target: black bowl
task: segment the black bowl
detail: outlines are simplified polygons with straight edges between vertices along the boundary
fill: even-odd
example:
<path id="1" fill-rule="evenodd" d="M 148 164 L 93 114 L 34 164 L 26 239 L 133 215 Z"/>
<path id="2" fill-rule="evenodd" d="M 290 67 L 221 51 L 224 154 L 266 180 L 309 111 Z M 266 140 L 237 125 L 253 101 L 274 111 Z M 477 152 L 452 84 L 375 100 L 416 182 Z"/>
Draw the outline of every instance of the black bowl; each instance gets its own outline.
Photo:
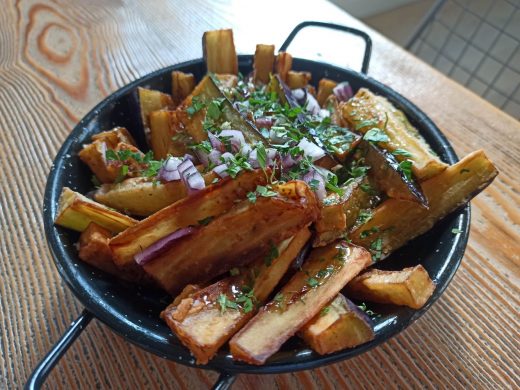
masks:
<path id="1" fill-rule="evenodd" d="M 170 92 L 172 70 L 191 71 L 199 80 L 206 71 L 203 59 L 183 63 L 156 71 L 122 88 L 105 99 L 81 120 L 61 147 L 49 175 L 44 198 L 44 220 L 46 233 L 58 270 L 78 299 L 100 320 L 126 339 L 159 356 L 187 365 L 195 365 L 194 359 L 159 318 L 160 312 L 172 299 L 160 292 L 132 287 L 80 261 L 74 245 L 79 235 L 53 224 L 61 188 L 66 186 L 83 193 L 92 189 L 90 170 L 78 159 L 77 154 L 83 144 L 89 141 L 92 135 L 115 126 L 126 126 L 138 140 L 142 141 L 133 91 L 139 86 Z M 426 305 L 420 311 L 401 307 L 391 307 L 375 320 L 376 336 L 374 340 L 358 347 L 323 356 L 316 354 L 296 338 L 291 339 L 262 367 L 233 362 L 225 346 L 205 368 L 234 373 L 276 373 L 307 369 L 350 358 L 374 347 L 400 332 L 421 316 L 444 291 L 460 264 L 468 239 L 470 219 L 470 205 L 447 217 L 426 234 L 414 240 L 377 266 L 396 270 L 421 263 L 438 286 Z M 293 69 L 311 71 L 315 81 L 325 77 L 339 81 L 349 81 L 354 91 L 364 86 L 378 94 L 386 97 L 406 114 L 442 160 L 448 163 L 455 163 L 458 159 L 452 147 L 442 133 L 428 117 L 414 105 L 393 90 L 363 74 L 322 63 L 294 58 Z M 252 70 L 252 55 L 239 56 L 240 71 L 245 75 Z M 451 231 L 456 228 L 464 232 L 455 236 Z"/>

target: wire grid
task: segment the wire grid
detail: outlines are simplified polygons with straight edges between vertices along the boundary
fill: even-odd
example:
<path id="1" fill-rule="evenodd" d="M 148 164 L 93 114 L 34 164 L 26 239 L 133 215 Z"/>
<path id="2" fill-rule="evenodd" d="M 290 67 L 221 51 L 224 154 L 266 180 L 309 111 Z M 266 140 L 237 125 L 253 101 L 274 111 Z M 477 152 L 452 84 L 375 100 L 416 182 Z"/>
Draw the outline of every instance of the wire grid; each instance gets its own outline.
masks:
<path id="1" fill-rule="evenodd" d="M 520 120 L 520 0 L 438 0 L 432 8 L 406 46 L 411 51 L 441 71 L 516 118 Z"/>

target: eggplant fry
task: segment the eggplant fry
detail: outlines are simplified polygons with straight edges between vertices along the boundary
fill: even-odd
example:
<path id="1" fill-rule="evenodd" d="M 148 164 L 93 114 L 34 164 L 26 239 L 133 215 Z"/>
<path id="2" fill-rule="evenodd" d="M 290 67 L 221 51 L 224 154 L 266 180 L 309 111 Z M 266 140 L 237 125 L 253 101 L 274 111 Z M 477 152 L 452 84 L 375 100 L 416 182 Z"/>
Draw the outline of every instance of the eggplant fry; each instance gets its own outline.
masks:
<path id="1" fill-rule="evenodd" d="M 267 84 L 269 81 L 270 75 L 273 71 L 275 59 L 274 51 L 276 46 L 272 45 L 258 44 L 256 47 L 254 58 L 254 66 L 253 64 L 254 72 L 253 79 L 255 83 Z"/>
<path id="2" fill-rule="evenodd" d="M 341 294 L 338 294 L 334 300 L 327 306 L 298 332 L 305 342 L 315 351 L 322 355 L 329 354 L 347 348 L 352 348 L 374 339 L 375 335 L 370 318 L 353 303 Z"/>
<path id="3" fill-rule="evenodd" d="M 191 73 L 186 73 L 179 71 L 172 71 L 172 97 L 175 105 L 179 105 L 185 98 L 189 96 L 195 87 L 196 84 L 194 75 Z"/>
<path id="4" fill-rule="evenodd" d="M 291 70 L 292 66 L 293 59 L 292 55 L 286 52 L 280 52 L 277 56 L 275 63 L 275 69 L 281 80 L 285 82 L 287 81 L 288 72 Z"/>
<path id="5" fill-rule="evenodd" d="M 380 146 L 389 151 L 395 153 L 403 151 L 410 156 L 400 154 L 396 156 L 399 161 L 412 160 L 412 172 L 419 181 L 423 181 L 438 174 L 448 167 L 431 150 L 429 146 L 417 130 L 410 123 L 404 114 L 398 110 L 385 98 L 374 94 L 367 89 L 361 88 L 354 97 L 344 103 L 339 104 L 344 119 L 350 127 L 364 134 L 371 131 L 381 132 L 388 137 L 388 141 L 379 142 Z"/>
<path id="6" fill-rule="evenodd" d="M 214 30 L 205 32 L 203 36 L 203 53 L 207 68 L 208 73 L 225 74 L 238 74 L 238 61 L 233 38 L 233 31 L 230 29 L 223 29 L 221 30 Z"/>
<path id="7" fill-rule="evenodd" d="M 58 225 L 72 229 L 81 232 L 85 230 L 92 221 L 104 228 L 113 233 L 118 233 L 138 223 L 138 221 L 128 216 L 113 210 L 86 197 L 79 193 L 72 191 L 69 187 L 64 187 L 60 196 L 57 214 L 54 223 Z"/>
<path id="8" fill-rule="evenodd" d="M 165 183 L 155 182 L 147 178 L 139 177 L 127 179 L 120 183 L 114 184 L 105 184 L 95 191 L 94 196 L 95 200 L 107 206 L 126 213 L 137 216 L 149 216 L 187 196 L 187 190 L 183 182 L 179 180 Z M 202 175 L 206 184 L 210 185 L 218 176 L 211 171 Z"/>
<path id="9" fill-rule="evenodd" d="M 111 239 L 110 244 L 116 264 L 121 266 L 133 263 L 135 254 L 145 249 L 158 240 L 182 228 L 192 225 L 196 226 L 201 221 L 218 216 L 229 211 L 238 200 L 245 199 L 248 192 L 256 190 L 257 185 L 266 185 L 266 176 L 262 169 L 243 173 L 233 180 L 229 178 L 223 179 L 190 196 L 173 203 L 138 223 L 130 230 Z M 129 200 L 142 199 L 130 194 Z M 149 201 L 145 197 L 143 201 Z"/>
<path id="10" fill-rule="evenodd" d="M 368 221 L 355 229 L 349 236 L 353 243 L 371 249 L 377 259 L 382 259 L 414 238 L 431 229 L 433 225 L 451 212 L 464 205 L 491 183 L 498 173 L 494 165 L 486 156 L 483 151 L 479 150 L 468 155 L 436 176 L 420 184 L 429 203 L 429 208 L 427 209 L 416 203 L 397 199 L 388 199 L 378 206 Z"/>
<path id="11" fill-rule="evenodd" d="M 318 213 L 318 205 L 314 193 L 303 181 L 292 181 L 274 188 L 278 195 L 270 197 L 259 197 L 254 204 L 247 199 L 237 204 L 229 212 L 216 218 L 189 235 L 175 242 L 175 245 L 142 267 L 164 290 L 173 294 L 182 289 L 183 284 L 203 282 L 244 264 L 252 260 L 251 256 L 268 252 L 271 242 L 279 242 L 293 235 L 316 220 Z"/>
<path id="12" fill-rule="evenodd" d="M 361 271 L 372 263 L 370 253 L 362 248 L 339 242 L 328 246 L 314 249 L 304 264 L 301 271 L 297 272 L 273 300 L 263 307 L 254 318 L 245 325 L 230 341 L 230 348 L 233 359 L 257 365 L 261 365 L 271 356 L 278 351 L 282 344 L 292 336 L 309 321 L 329 302 L 335 297 L 344 286 Z"/>
<path id="13" fill-rule="evenodd" d="M 197 360 L 197 364 L 205 364 L 213 357 L 220 347 L 242 327 L 256 312 L 257 307 L 263 303 L 281 279 L 300 250 L 311 236 L 308 228 L 304 228 L 294 236 L 279 244 L 273 254 L 257 260 L 245 267 L 235 269 L 233 275 L 217 282 L 182 299 L 176 299 L 177 303 L 168 307 L 161 315 L 168 325 L 184 345 L 189 348 Z"/>
<path id="14" fill-rule="evenodd" d="M 329 79 L 323 78 L 319 81 L 318 87 L 317 98 L 317 100 L 321 107 L 326 107 L 326 102 L 329 97 L 333 94 L 333 89 L 337 86 L 337 82 L 334 81 Z"/>
<path id="15" fill-rule="evenodd" d="M 435 289 L 435 284 L 430 278 L 427 272 L 422 265 L 416 265 L 418 266 L 406 268 L 400 271 L 389 271 L 373 269 L 363 273 L 352 280 L 346 287 L 346 294 L 350 297 L 366 301 L 406 306 L 416 309 L 422 308 L 426 303 Z"/>

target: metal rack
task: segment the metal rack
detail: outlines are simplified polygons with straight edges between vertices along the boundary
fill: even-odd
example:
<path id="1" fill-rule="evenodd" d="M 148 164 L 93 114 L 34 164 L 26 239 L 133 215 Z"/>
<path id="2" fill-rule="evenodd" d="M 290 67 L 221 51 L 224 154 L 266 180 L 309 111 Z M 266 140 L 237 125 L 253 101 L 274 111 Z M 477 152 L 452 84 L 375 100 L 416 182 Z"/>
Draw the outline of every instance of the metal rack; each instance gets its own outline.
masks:
<path id="1" fill-rule="evenodd" d="M 518 119 L 520 119 L 520 0 L 437 0 L 406 44 L 406 48 L 436 68 Z"/>

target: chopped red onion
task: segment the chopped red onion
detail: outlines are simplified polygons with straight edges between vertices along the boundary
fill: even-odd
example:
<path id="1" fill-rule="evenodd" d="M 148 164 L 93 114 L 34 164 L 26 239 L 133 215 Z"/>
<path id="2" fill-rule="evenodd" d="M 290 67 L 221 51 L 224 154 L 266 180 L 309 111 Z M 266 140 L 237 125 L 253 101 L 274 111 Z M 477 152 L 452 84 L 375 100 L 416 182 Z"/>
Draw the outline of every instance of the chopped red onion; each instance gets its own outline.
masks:
<path id="1" fill-rule="evenodd" d="M 241 148 L 242 145 L 245 144 L 245 140 L 244 136 L 242 132 L 238 130 L 222 130 L 219 135 L 219 137 L 224 137 L 229 138 L 233 151 L 238 152 Z"/>
<path id="2" fill-rule="evenodd" d="M 325 109 L 320 109 L 319 113 L 317 114 L 322 118 L 327 118 L 331 116 L 331 114 L 329 110 Z"/>
<path id="3" fill-rule="evenodd" d="M 174 157 L 169 157 L 163 164 L 158 173 L 158 177 L 162 182 L 168 182 L 180 179 L 180 174 L 178 168 L 182 161 L 182 159 Z"/>
<path id="4" fill-rule="evenodd" d="M 220 158 L 222 154 L 221 152 L 215 149 L 214 149 L 209 153 L 208 157 L 209 161 L 210 161 L 214 164 L 218 164 L 221 162 Z"/>
<path id="5" fill-rule="evenodd" d="M 186 227 L 178 230 L 173 233 L 166 236 L 157 241 L 142 251 L 135 254 L 134 259 L 137 264 L 142 266 L 165 252 L 170 249 L 177 240 L 192 233 L 196 230 L 194 227 Z"/>
<path id="6" fill-rule="evenodd" d="M 191 160 L 186 159 L 180 164 L 178 168 L 181 178 L 185 185 L 187 189 L 189 194 L 205 188 L 205 182 L 203 177 L 193 164 Z"/>
<path id="7" fill-rule="evenodd" d="M 224 152 L 225 150 L 225 146 L 219 138 L 210 132 L 208 130 L 208 138 L 213 148 L 221 152 Z"/>
<path id="8" fill-rule="evenodd" d="M 106 158 L 107 146 L 105 142 L 101 142 L 100 148 L 100 152 L 102 157 L 103 162 L 106 166 L 107 161 Z"/>
<path id="9" fill-rule="evenodd" d="M 260 167 L 257 157 L 257 150 L 255 149 L 251 151 L 248 158 L 248 162 L 249 162 L 252 168 L 256 169 Z"/>
<path id="10" fill-rule="evenodd" d="M 228 168 L 227 164 L 223 164 L 219 165 L 214 168 L 213 167 L 213 172 L 214 172 L 222 178 L 229 176 L 228 172 L 226 171 Z"/>
<path id="11" fill-rule="evenodd" d="M 276 161 L 277 153 L 278 153 L 276 149 L 272 148 L 267 148 L 266 151 L 267 158 L 266 165 L 270 166 L 274 165 L 275 159 Z"/>
<path id="12" fill-rule="evenodd" d="M 297 146 L 301 149 L 303 150 L 305 156 L 311 157 L 312 161 L 314 161 L 318 160 L 324 156 L 325 156 L 325 152 L 320 147 L 309 141 L 305 138 L 302 138 Z"/>
<path id="13" fill-rule="evenodd" d="M 311 169 L 308 173 L 303 176 L 303 181 L 312 186 L 313 189 L 320 201 L 326 197 L 325 180 L 323 176 L 315 170 Z"/>
<path id="14" fill-rule="evenodd" d="M 209 158 L 208 153 L 202 150 L 195 150 L 195 153 L 200 163 L 207 167 L 209 163 Z"/>
<path id="15" fill-rule="evenodd" d="M 194 163 L 196 163 L 197 162 L 195 157 L 193 155 L 189 154 L 185 154 L 183 157 L 183 160 L 187 160 L 187 159 L 193 162 Z"/>
<path id="16" fill-rule="evenodd" d="M 348 100 L 353 97 L 353 92 L 351 87 L 349 83 L 347 82 L 342 82 L 337 85 L 333 90 L 333 94 L 335 95 L 339 102 L 343 102 Z"/>
<path id="17" fill-rule="evenodd" d="M 290 153 L 287 153 L 282 159 L 282 167 L 286 169 L 290 168 L 297 164 L 302 158 L 302 156 L 297 156 L 296 158 L 292 157 Z"/>
<path id="18" fill-rule="evenodd" d="M 249 155 L 252 151 L 252 149 L 250 145 L 246 143 L 244 145 L 243 143 L 240 153 L 245 156 L 249 156 Z"/>
<path id="19" fill-rule="evenodd" d="M 221 163 L 222 161 L 227 162 L 229 160 L 234 158 L 234 156 L 233 154 L 229 152 L 226 152 L 221 155 L 220 159 Z"/>
<path id="20" fill-rule="evenodd" d="M 258 128 L 265 128 L 270 129 L 272 126 L 274 122 L 274 119 L 270 117 L 260 117 L 255 119 L 255 123 Z"/>
<path id="21" fill-rule="evenodd" d="M 307 97 L 308 93 L 306 89 L 302 88 L 300 88 L 292 90 L 292 94 L 293 96 L 299 104 L 303 106 L 305 104 Z"/>
<path id="22" fill-rule="evenodd" d="M 288 139 L 286 135 L 286 129 L 282 127 L 272 127 L 269 132 L 269 137 L 272 142 L 276 144 L 281 144 L 285 143 Z"/>
<path id="23" fill-rule="evenodd" d="M 319 104 L 315 97 L 311 94 L 307 92 L 306 102 L 306 106 L 305 106 L 307 111 L 314 115 L 318 115 L 321 109 Z"/>

